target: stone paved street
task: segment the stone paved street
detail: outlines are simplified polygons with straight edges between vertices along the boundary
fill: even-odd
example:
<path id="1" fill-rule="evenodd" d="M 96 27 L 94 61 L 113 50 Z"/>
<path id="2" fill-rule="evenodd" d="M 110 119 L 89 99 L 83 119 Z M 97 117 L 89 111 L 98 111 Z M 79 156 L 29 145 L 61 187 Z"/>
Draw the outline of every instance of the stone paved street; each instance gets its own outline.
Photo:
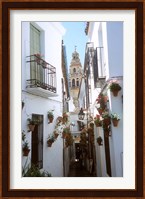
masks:
<path id="1" fill-rule="evenodd" d="M 89 174 L 89 173 L 85 168 L 81 166 L 79 161 L 77 162 L 73 162 L 70 167 L 70 171 L 68 177 L 93 177 L 93 176 Z"/>

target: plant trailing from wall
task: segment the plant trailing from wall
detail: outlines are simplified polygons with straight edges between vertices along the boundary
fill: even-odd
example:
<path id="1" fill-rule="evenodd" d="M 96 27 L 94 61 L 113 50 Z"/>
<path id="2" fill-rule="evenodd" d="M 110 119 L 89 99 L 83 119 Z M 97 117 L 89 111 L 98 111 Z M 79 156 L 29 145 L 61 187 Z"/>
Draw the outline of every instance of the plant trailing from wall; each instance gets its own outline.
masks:
<path id="1" fill-rule="evenodd" d="M 110 91 L 112 92 L 115 97 L 118 96 L 118 93 L 121 89 L 121 87 L 117 81 L 112 81 L 112 82 L 109 87 Z"/>
<path id="2" fill-rule="evenodd" d="M 62 134 L 62 138 L 65 139 L 67 137 L 70 132 L 70 127 L 64 127 L 63 130 Z"/>
<path id="3" fill-rule="evenodd" d="M 96 115 L 95 119 L 94 117 L 94 122 L 96 126 L 97 127 L 101 127 L 102 125 L 102 121 L 100 117 L 100 115 Z"/>
<path id="4" fill-rule="evenodd" d="M 49 119 L 48 123 L 52 123 L 54 118 L 54 114 L 53 111 L 55 110 L 50 110 L 49 112 L 48 110 L 48 116 L 47 114 L 48 117 L 48 121 Z"/>
<path id="5" fill-rule="evenodd" d="M 55 139 L 54 135 L 49 135 L 47 141 L 47 146 L 50 147 L 51 147 L 55 140 Z"/>
<path id="6" fill-rule="evenodd" d="M 65 112 L 63 114 L 63 122 L 64 124 L 68 122 L 68 114 L 69 113 Z"/>
<path id="7" fill-rule="evenodd" d="M 120 119 L 120 116 L 118 114 L 114 113 L 110 115 L 112 116 L 111 117 L 113 124 L 114 127 L 117 127 Z"/>
<path id="8" fill-rule="evenodd" d="M 97 107 L 97 110 L 100 115 L 102 115 L 105 110 L 105 109 L 101 107 Z"/>
<path id="9" fill-rule="evenodd" d="M 100 135 L 97 139 L 97 142 L 99 146 L 103 145 L 103 142 L 102 144 L 103 140 L 101 136 Z"/>
<path id="10" fill-rule="evenodd" d="M 29 144 L 27 140 L 25 140 L 23 144 L 23 156 L 28 156 L 28 155 L 30 151 Z"/>
<path id="11" fill-rule="evenodd" d="M 108 96 L 101 93 L 100 93 L 97 98 L 96 100 L 97 106 L 97 108 L 101 108 L 103 112 L 105 110 L 107 103 L 108 100 Z M 99 106 L 98 107 L 98 105 L 99 105 Z"/>
<path id="12" fill-rule="evenodd" d="M 68 133 L 65 140 L 65 146 L 67 147 L 72 145 L 74 140 L 73 141 L 73 137 L 71 133 Z"/>

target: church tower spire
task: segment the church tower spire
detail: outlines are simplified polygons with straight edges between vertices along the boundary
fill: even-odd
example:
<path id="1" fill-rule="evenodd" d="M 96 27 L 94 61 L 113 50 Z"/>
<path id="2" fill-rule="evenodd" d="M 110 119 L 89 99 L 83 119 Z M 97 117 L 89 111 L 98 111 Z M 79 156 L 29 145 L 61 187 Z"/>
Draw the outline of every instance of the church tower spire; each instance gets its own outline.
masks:
<path id="1" fill-rule="evenodd" d="M 75 45 L 75 49 L 73 53 L 72 54 L 72 59 L 70 64 L 69 73 L 69 80 L 70 94 L 73 99 L 73 103 L 74 103 L 76 110 L 79 106 L 78 101 L 78 96 L 80 84 L 82 76 L 82 66 L 80 61 L 79 54 L 76 50 L 77 45 L 76 47 Z"/>

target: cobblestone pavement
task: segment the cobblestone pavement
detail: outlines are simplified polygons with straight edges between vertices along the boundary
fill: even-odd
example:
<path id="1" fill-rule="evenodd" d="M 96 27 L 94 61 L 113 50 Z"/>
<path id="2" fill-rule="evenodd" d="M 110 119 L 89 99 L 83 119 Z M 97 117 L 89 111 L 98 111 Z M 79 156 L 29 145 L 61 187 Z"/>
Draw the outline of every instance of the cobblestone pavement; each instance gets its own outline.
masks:
<path id="1" fill-rule="evenodd" d="M 82 166 L 81 165 L 79 161 L 77 162 L 73 162 L 70 167 L 70 171 L 68 177 L 92 177 L 94 176 L 90 175 L 88 171 Z"/>

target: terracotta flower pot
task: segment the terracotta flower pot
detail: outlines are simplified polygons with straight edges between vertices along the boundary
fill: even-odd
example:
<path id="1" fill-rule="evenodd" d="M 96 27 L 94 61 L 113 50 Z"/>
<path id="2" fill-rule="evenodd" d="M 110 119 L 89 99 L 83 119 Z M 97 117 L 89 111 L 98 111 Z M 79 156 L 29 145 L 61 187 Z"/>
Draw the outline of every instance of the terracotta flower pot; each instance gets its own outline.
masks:
<path id="1" fill-rule="evenodd" d="M 34 131 L 35 125 L 29 124 L 28 127 L 29 127 L 29 131 Z"/>
<path id="2" fill-rule="evenodd" d="M 30 149 L 23 149 L 23 156 L 28 156 L 29 152 L 30 152 Z"/>
<path id="3" fill-rule="evenodd" d="M 99 146 L 103 145 L 102 142 L 102 140 L 97 140 L 97 142 Z"/>
<path id="4" fill-rule="evenodd" d="M 101 127 L 102 126 L 101 122 L 97 122 L 95 121 L 96 128 L 97 127 Z"/>
<path id="5" fill-rule="evenodd" d="M 50 147 L 52 146 L 52 141 L 50 140 L 47 141 L 47 146 Z"/>
<path id="6" fill-rule="evenodd" d="M 48 117 L 48 121 L 49 119 L 48 123 L 52 123 L 54 118 L 52 117 Z"/>
<path id="7" fill-rule="evenodd" d="M 115 127 L 117 127 L 118 126 L 119 120 L 115 119 L 112 119 L 113 125 Z"/>
<path id="8" fill-rule="evenodd" d="M 112 92 L 114 97 L 117 97 L 118 96 L 118 92 L 120 91 L 116 90 L 113 90 Z"/>
<path id="9" fill-rule="evenodd" d="M 54 134 L 55 140 L 57 138 L 59 134 L 55 132 Z"/>
<path id="10" fill-rule="evenodd" d="M 67 133 L 66 132 L 62 132 L 62 138 L 65 139 L 67 135 Z"/>

